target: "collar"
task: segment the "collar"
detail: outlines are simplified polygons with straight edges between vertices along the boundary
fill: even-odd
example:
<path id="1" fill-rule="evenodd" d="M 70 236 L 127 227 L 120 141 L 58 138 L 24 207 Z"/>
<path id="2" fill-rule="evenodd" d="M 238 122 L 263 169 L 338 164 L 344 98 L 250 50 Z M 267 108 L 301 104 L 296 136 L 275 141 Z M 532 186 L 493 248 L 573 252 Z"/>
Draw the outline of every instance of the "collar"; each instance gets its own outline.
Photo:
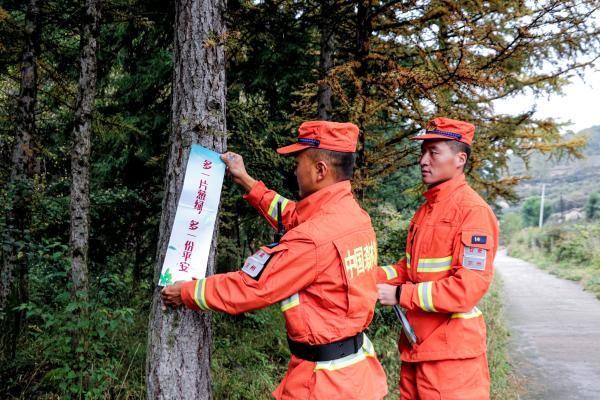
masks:
<path id="1" fill-rule="evenodd" d="M 337 202 L 346 196 L 352 196 L 352 190 L 350 180 L 346 180 L 330 185 L 315 192 L 296 203 L 296 209 L 300 222 L 303 222 L 309 219 L 319 211 L 327 204 Z"/>
<path id="2" fill-rule="evenodd" d="M 431 204 L 439 202 L 445 199 L 446 197 L 457 189 L 466 184 L 466 179 L 464 173 L 458 175 L 440 184 L 439 184 L 423 193 L 424 197 L 426 198 L 427 202 Z"/>

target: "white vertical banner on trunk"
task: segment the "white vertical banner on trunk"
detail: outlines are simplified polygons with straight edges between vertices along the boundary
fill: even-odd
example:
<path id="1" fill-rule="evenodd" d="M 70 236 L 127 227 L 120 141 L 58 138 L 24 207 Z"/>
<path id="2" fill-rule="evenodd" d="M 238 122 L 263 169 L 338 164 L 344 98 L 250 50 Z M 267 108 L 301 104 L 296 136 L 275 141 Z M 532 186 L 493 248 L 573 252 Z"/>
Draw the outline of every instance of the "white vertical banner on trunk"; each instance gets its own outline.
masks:
<path id="1" fill-rule="evenodd" d="M 206 273 L 208 258 L 218 210 L 222 186 L 226 167 L 219 154 L 193 143 L 186 168 L 182 191 L 178 203 L 175 218 L 171 232 L 168 246 L 162 268 L 159 285 L 164 286 L 177 281 L 186 281 L 205 277 Z"/>

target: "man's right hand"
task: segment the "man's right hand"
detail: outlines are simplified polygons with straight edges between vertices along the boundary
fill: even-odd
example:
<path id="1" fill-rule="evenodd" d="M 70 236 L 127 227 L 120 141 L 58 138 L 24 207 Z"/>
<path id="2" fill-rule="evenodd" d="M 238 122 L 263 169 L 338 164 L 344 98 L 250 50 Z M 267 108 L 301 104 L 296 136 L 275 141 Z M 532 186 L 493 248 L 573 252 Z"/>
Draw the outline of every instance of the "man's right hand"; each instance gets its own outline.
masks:
<path id="1" fill-rule="evenodd" d="M 242 156 L 238 154 L 231 152 L 227 152 L 221 155 L 221 159 L 225 162 L 228 170 L 232 177 L 234 182 L 242 186 L 248 192 L 250 191 L 256 182 L 256 180 L 249 175 L 246 170 Z"/>

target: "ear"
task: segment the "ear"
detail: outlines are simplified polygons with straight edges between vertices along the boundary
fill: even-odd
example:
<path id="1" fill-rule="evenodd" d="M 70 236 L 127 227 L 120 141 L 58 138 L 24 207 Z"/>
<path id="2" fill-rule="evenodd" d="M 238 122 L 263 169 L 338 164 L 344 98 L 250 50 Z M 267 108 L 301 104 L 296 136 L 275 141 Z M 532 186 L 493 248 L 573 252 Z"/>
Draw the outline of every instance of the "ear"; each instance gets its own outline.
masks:
<path id="1" fill-rule="evenodd" d="M 455 166 L 458 168 L 462 168 L 463 170 L 465 166 L 467 161 L 467 154 L 463 152 L 457 152 L 455 156 Z"/>
<path id="2" fill-rule="evenodd" d="M 321 160 L 317 162 L 315 166 L 317 171 L 317 182 L 319 182 L 326 178 L 329 173 L 330 173 L 330 169 L 326 162 Z"/>

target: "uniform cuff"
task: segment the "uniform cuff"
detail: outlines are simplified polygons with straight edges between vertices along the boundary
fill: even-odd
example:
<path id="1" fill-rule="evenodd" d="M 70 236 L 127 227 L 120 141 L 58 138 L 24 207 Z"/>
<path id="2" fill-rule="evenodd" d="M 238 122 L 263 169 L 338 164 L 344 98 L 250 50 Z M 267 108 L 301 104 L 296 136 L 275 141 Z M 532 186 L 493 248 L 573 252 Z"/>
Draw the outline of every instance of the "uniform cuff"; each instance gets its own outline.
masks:
<path id="1" fill-rule="evenodd" d="M 181 294 L 182 300 L 187 307 L 196 310 L 210 310 L 205 297 L 206 289 L 207 277 L 199 280 L 187 282 L 183 284 L 181 290 Z"/>
<path id="2" fill-rule="evenodd" d="M 388 283 L 392 281 L 398 277 L 398 274 L 394 265 L 386 265 L 384 266 L 379 266 L 378 270 L 377 271 L 377 279 L 378 283 Z"/>
<path id="3" fill-rule="evenodd" d="M 400 299 L 400 303 L 399 303 L 401 307 L 409 310 L 413 308 L 412 303 L 413 293 L 416 286 L 411 283 L 407 283 L 402 285 Z"/>
<path id="4" fill-rule="evenodd" d="M 197 280 L 191 281 L 183 283 L 180 288 L 181 292 L 180 292 L 182 300 L 185 306 L 191 309 L 196 310 L 201 310 L 194 299 L 195 288 L 196 289 Z"/>
<path id="5" fill-rule="evenodd" d="M 249 202 L 249 204 L 256 208 L 258 207 L 262 198 L 264 194 L 267 190 L 266 185 L 261 181 L 257 181 L 248 193 L 243 195 L 243 198 Z"/>

